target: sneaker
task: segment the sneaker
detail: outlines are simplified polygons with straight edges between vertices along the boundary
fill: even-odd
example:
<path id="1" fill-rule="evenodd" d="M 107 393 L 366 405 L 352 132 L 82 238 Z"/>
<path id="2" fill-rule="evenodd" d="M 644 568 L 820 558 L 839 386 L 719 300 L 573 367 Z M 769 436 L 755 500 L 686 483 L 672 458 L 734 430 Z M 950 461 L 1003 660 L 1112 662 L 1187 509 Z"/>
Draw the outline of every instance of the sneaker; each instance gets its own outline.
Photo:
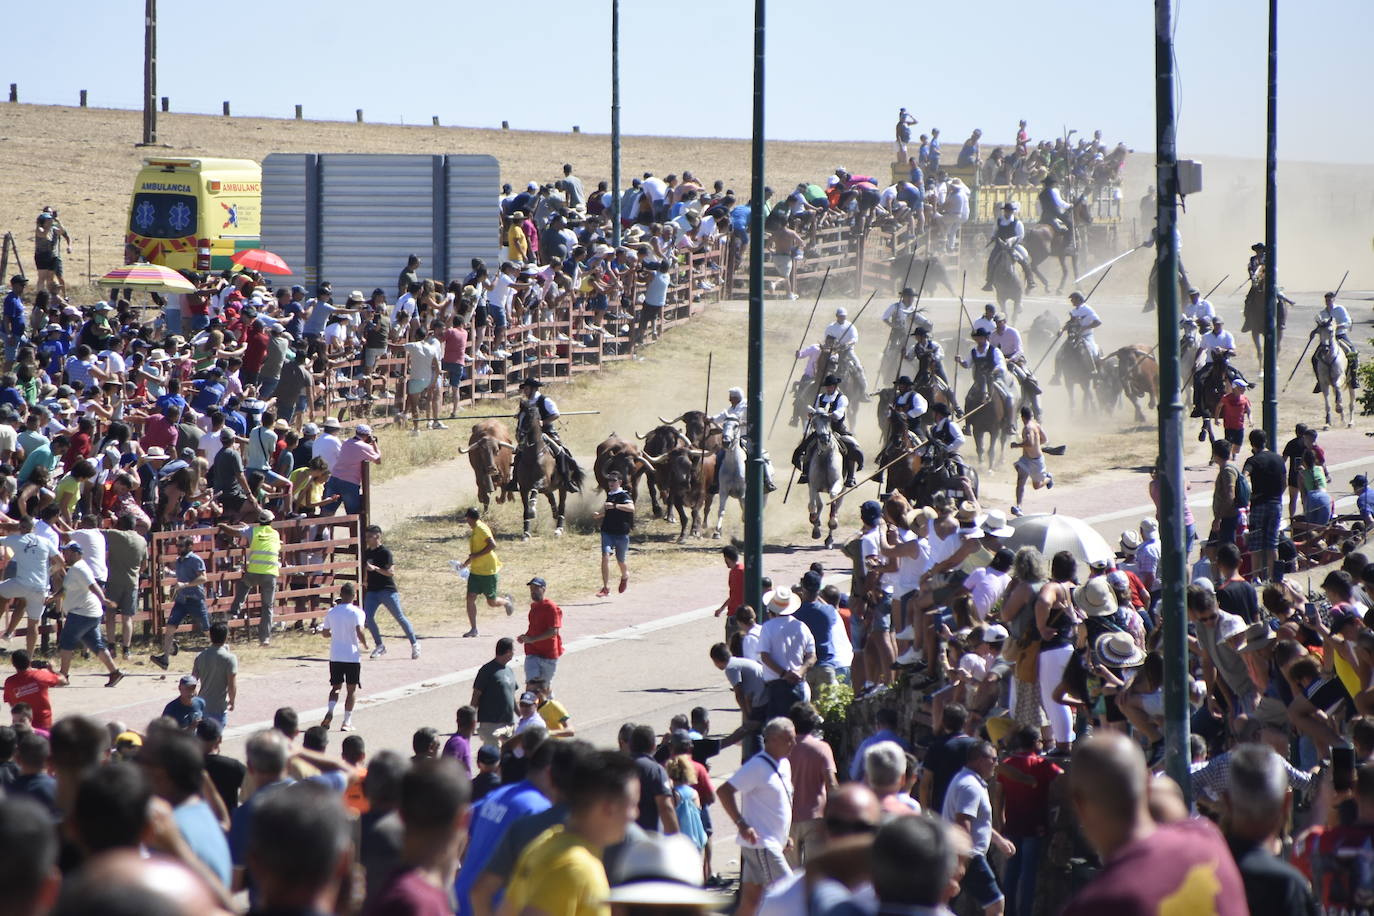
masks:
<path id="1" fill-rule="evenodd" d="M 333 719 L 333 713 L 327 713 L 322 719 L 320 723 L 320 727 L 328 729 L 332 723 Z"/>
<path id="2" fill-rule="evenodd" d="M 514 611 L 513 596 L 509 594 L 502 595 L 502 599 L 505 604 L 506 614 L 508 617 L 513 615 Z"/>
<path id="3" fill-rule="evenodd" d="M 776 483 L 771 480 L 765 480 L 765 492 L 770 493 L 776 491 L 777 487 Z"/>
<path id="4" fill-rule="evenodd" d="M 438 420 L 434 420 L 431 425 L 432 429 L 440 430 L 444 430 L 449 429 L 447 425 Z"/>
<path id="5" fill-rule="evenodd" d="M 915 639 L 915 632 L 913 627 L 909 623 L 904 629 L 894 634 L 894 639 L 901 641 L 910 641 Z"/>
<path id="6" fill-rule="evenodd" d="M 154 664 L 164 670 L 168 670 L 168 657 L 164 654 L 150 656 L 150 659 Z"/>
<path id="7" fill-rule="evenodd" d="M 421 652 L 420 645 L 416 642 L 411 644 L 411 656 L 412 660 L 420 659 Z"/>
<path id="8" fill-rule="evenodd" d="M 627 589 L 629 581 L 628 575 L 620 579 L 617 591 L 623 594 Z"/>
<path id="9" fill-rule="evenodd" d="M 1023 515 L 1023 511 L 1019 505 L 1014 505 L 1009 510 L 1011 514 L 1015 517 L 1020 517 Z"/>
<path id="10" fill-rule="evenodd" d="M 894 664 L 903 666 L 919 664 L 921 660 L 921 655 L 913 647 L 905 652 L 895 660 Z"/>
<path id="11" fill-rule="evenodd" d="M 793 293 L 789 293 L 786 298 L 790 301 L 794 301 L 799 298 L 797 294 Z"/>
<path id="12" fill-rule="evenodd" d="M 350 732 L 355 730 L 355 726 L 351 721 L 345 720 L 341 725 L 340 730 L 346 732 Z"/>
<path id="13" fill-rule="evenodd" d="M 605 597 L 609 596 L 610 592 L 609 588 L 604 586 L 596 592 L 596 597 Z"/>
<path id="14" fill-rule="evenodd" d="M 179 644 L 174 638 L 171 644 L 171 655 L 174 656 L 178 655 L 180 650 L 179 648 Z"/>
<path id="15" fill-rule="evenodd" d="M 502 348 L 498 348 L 493 355 L 497 359 L 506 359 L 510 356 L 509 352 Z"/>
<path id="16" fill-rule="evenodd" d="M 125 674 L 121 670 L 117 669 L 115 671 L 109 674 L 105 687 L 111 688 L 116 686 L 121 681 L 125 678 Z"/>
<path id="17" fill-rule="evenodd" d="M 1054 484 L 1054 480 L 1051 474 L 1046 474 L 1046 489 L 1053 489 Z"/>
<path id="18" fill-rule="evenodd" d="M 387 650 L 384 644 L 378 644 L 371 652 L 369 657 L 372 659 L 376 659 L 385 655 Z"/>
<path id="19" fill-rule="evenodd" d="M 569 338 L 566 334 L 558 333 L 555 338 L 559 341 L 565 342 L 569 340 Z"/>
<path id="20" fill-rule="evenodd" d="M 474 627 L 468 631 L 463 634 L 463 638 L 473 638 L 479 636 L 478 630 Z"/>

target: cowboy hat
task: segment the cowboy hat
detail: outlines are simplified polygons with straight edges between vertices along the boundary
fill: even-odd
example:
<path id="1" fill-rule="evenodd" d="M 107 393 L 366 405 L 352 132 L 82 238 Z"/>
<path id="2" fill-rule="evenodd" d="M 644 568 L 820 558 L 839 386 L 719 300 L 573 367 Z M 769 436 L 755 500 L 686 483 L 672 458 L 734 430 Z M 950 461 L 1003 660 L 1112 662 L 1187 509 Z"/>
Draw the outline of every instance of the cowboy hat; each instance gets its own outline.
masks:
<path id="1" fill-rule="evenodd" d="M 1145 653 L 1128 633 L 1117 631 L 1100 634 L 1094 644 L 1094 650 L 1098 658 L 1107 666 L 1121 668 L 1136 667 L 1144 663 Z"/>
<path id="2" fill-rule="evenodd" d="M 987 536 L 1001 538 L 1009 537 L 1016 532 L 1010 526 L 1005 514 L 999 510 L 989 510 L 982 523 L 983 532 Z"/>
<path id="3" fill-rule="evenodd" d="M 800 605 L 800 597 L 787 588 L 776 588 L 766 593 L 762 596 L 764 608 L 772 616 L 792 614 Z"/>
<path id="4" fill-rule="evenodd" d="M 1141 546 L 1141 538 L 1137 532 L 1128 530 L 1121 532 L 1119 542 L 1124 552 L 1134 552 Z"/>
<path id="5" fill-rule="evenodd" d="M 978 507 L 972 500 L 964 500 L 958 504 L 956 511 L 956 519 L 961 522 L 974 523 L 978 513 Z"/>
<path id="6" fill-rule="evenodd" d="M 1098 576 L 1092 578 L 1074 591 L 1074 603 L 1087 617 L 1103 617 L 1113 615 L 1117 610 L 1117 603 L 1115 595 L 1105 577 Z"/>

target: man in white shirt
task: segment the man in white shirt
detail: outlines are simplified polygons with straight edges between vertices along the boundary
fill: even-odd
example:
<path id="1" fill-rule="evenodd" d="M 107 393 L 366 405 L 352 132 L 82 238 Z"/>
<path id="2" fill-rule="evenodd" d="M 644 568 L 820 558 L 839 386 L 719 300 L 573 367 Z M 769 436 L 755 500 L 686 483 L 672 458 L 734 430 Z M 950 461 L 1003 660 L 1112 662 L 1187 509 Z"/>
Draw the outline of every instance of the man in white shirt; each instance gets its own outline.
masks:
<path id="1" fill-rule="evenodd" d="M 997 307 L 992 303 L 986 303 L 984 314 L 977 319 L 973 321 L 972 326 L 973 332 L 981 328 L 987 331 L 990 337 L 996 329 L 995 317 L 997 313 Z"/>
<path id="2" fill-rule="evenodd" d="M 336 417 L 330 416 L 325 418 L 322 425 L 323 431 L 315 440 L 312 446 L 312 458 L 322 458 L 329 467 L 331 472 L 342 447 L 342 443 L 337 434 L 342 426 Z"/>
<path id="3" fill-rule="evenodd" d="M 67 566 L 62 582 L 62 610 L 67 616 L 59 641 L 61 675 L 68 677 L 73 653 L 84 642 L 100 660 L 108 672 L 106 687 L 113 687 L 123 679 L 124 675 L 116 666 L 103 638 L 101 627 L 102 617 L 107 606 L 112 607 L 83 557 L 83 548 L 79 543 L 69 542 L 62 546 L 62 560 Z"/>
<path id="4" fill-rule="evenodd" d="M 994 828 L 988 786 L 998 763 L 997 753 L 991 742 L 979 741 L 969 747 L 964 768 L 957 773 L 947 789 L 942 813 L 943 819 L 964 829 L 971 839 L 972 851 L 961 886 L 963 894 L 968 894 L 987 916 L 999 916 L 1003 911 L 1004 897 L 987 859 L 988 848 L 995 843 L 1002 855 L 1009 857 L 1015 853 L 1015 846 Z"/>
<path id="5" fill-rule="evenodd" d="M 1199 319 L 1206 319 L 1209 323 L 1216 315 L 1215 309 L 1209 301 L 1201 297 L 1200 291 L 1192 287 L 1189 291 L 1189 303 L 1184 307 L 1183 314 L 1186 318 Z"/>
<path id="6" fill-rule="evenodd" d="M 982 377 L 993 387 L 990 393 L 993 402 L 990 409 L 1005 426 L 1009 435 L 1014 433 L 1014 402 L 1005 358 L 1001 350 L 991 345 L 989 332 L 986 327 L 975 326 L 973 333 L 974 345 L 967 360 L 960 358 L 959 363 L 963 368 L 971 368 L 976 382 Z"/>
<path id="7" fill-rule="evenodd" d="M 882 316 L 883 322 L 889 326 L 889 335 L 886 352 L 901 352 L 907 340 L 916 326 L 924 326 L 928 330 L 933 326 L 929 318 L 919 312 L 915 299 L 916 291 L 910 287 L 903 287 L 899 299 L 887 307 Z"/>
<path id="8" fill-rule="evenodd" d="M 815 640 L 810 629 L 793 615 L 800 605 L 800 598 L 787 588 L 777 588 L 765 596 L 765 608 L 770 617 L 760 629 L 760 656 L 767 695 L 765 714 L 769 718 L 785 715 L 793 703 L 807 701 L 810 697 L 805 675 L 817 658 Z"/>
<path id="9" fill-rule="evenodd" d="M 20 517 L 19 532 L 0 537 L 0 545 L 9 550 L 15 565 L 15 572 L 13 576 L 0 582 L 0 599 L 21 601 L 14 608 L 2 638 L 7 642 L 16 630 L 22 612 L 27 619 L 26 647 L 32 657 L 47 594 L 50 574 L 62 571 L 62 561 L 57 545 L 34 531 L 34 520 L 30 517 Z"/>
<path id="10" fill-rule="evenodd" d="M 1193 383 L 1194 416 L 1203 416 L 1203 399 L 1208 387 L 1208 379 L 1218 353 L 1222 353 L 1229 358 L 1235 356 L 1236 342 L 1233 334 L 1224 327 L 1224 319 L 1219 315 L 1213 319 L 1211 330 L 1202 336 L 1198 349 L 1196 367 L 1194 371 Z M 1248 387 L 1248 383 L 1234 363 L 1228 361 L 1226 365 L 1228 379 L 1239 380 Z"/>
<path id="11" fill-rule="evenodd" d="M 1084 296 L 1077 291 L 1069 295 L 1071 306 L 1069 316 L 1060 333 L 1066 333 L 1079 338 L 1094 361 L 1094 367 L 1101 359 L 1101 351 L 1092 332 L 1103 324 L 1098 315 L 1086 302 Z M 1058 384 L 1066 361 L 1065 356 L 1071 351 L 1068 342 L 1059 350 L 1055 360 L 1055 372 L 1051 384 Z"/>
<path id="12" fill-rule="evenodd" d="M 858 335 L 854 324 L 847 320 L 847 310 L 842 307 L 836 310 L 835 316 L 836 320 L 825 328 L 821 345 L 822 350 L 831 349 L 838 353 L 837 368 L 842 376 L 847 368 L 859 388 L 855 394 L 859 400 L 868 400 L 866 374 L 857 354 Z"/>
<path id="13" fill-rule="evenodd" d="M 789 756 L 796 743 L 795 728 L 790 720 L 776 716 L 765 724 L 763 733 L 764 749 L 752 757 L 719 788 L 717 796 L 726 815 L 737 826 L 741 857 L 741 882 L 739 903 L 734 912 L 740 916 L 755 916 L 764 892 L 768 887 L 788 877 L 792 873 L 783 854 L 790 840 L 793 789 Z"/>
<path id="14" fill-rule="evenodd" d="M 345 710 L 341 730 L 352 731 L 352 717 L 357 689 L 360 684 L 361 652 L 367 649 L 364 611 L 353 602 L 356 594 L 355 585 L 345 582 L 339 589 L 340 602 L 332 607 L 323 618 L 320 634 L 330 640 L 329 663 L 330 688 L 325 716 L 320 725 L 326 729 L 331 725 L 341 686 L 345 687 Z"/>

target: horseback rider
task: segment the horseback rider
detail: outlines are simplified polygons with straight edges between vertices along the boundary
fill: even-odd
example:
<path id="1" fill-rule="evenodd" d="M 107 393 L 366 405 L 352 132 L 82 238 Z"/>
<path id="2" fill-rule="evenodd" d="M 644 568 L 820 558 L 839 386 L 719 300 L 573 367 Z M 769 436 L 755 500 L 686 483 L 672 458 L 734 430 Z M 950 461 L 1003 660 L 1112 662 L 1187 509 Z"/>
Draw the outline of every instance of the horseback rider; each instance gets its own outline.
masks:
<path id="1" fill-rule="evenodd" d="M 1094 372 L 1100 364 L 1101 352 L 1092 332 L 1096 328 L 1102 326 L 1102 322 L 1095 311 L 1087 304 L 1084 296 L 1075 290 L 1069 297 L 1071 308 L 1068 318 L 1060 333 L 1069 333 L 1071 340 L 1075 337 L 1081 342 L 1086 351 L 1092 358 Z M 1056 372 L 1051 383 L 1058 384 L 1061 374 L 1062 358 L 1056 358 Z M 1061 356 L 1068 349 L 1067 344 L 1065 350 L 1061 350 Z"/>
<path id="2" fill-rule="evenodd" d="M 560 415 L 555 402 L 541 392 L 542 382 L 536 377 L 531 376 L 522 380 L 519 386 L 521 408 L 517 415 L 517 441 L 521 443 L 532 437 L 533 431 L 527 429 L 532 417 L 538 417 L 539 430 L 564 479 L 570 481 L 573 477 L 570 467 L 574 462 L 572 455 L 562 442 L 555 425 Z M 511 484 L 517 483 L 513 476 Z"/>
<path id="3" fill-rule="evenodd" d="M 882 316 L 882 321 L 890 327 L 890 336 L 899 340 L 907 336 L 909 327 L 923 325 L 928 328 L 933 325 L 928 318 L 919 312 L 919 306 L 915 303 L 916 291 L 910 287 L 904 287 L 899 294 L 899 299 L 887 307 Z"/>
<path id="4" fill-rule="evenodd" d="M 1025 274 L 1027 292 L 1035 288 L 1028 253 L 1024 246 L 1025 227 L 1019 217 L 1019 203 L 1008 201 L 1003 204 L 1002 213 L 997 219 L 990 242 L 993 246 L 988 258 L 986 272 L 986 281 L 982 288 L 984 292 L 994 290 L 992 278 L 993 267 L 1000 250 L 1009 254 L 1016 263 L 1020 265 Z"/>
<path id="5" fill-rule="evenodd" d="M 1003 354 L 1006 364 L 1007 371 L 1020 382 L 1034 379 L 1026 363 L 1027 361 L 1020 332 L 1008 323 L 1005 313 L 997 312 L 994 316 L 994 327 L 988 341 Z"/>
<path id="6" fill-rule="evenodd" d="M 853 376 L 858 388 L 858 400 L 868 400 L 866 375 L 856 352 L 858 336 L 854 324 L 847 320 L 847 310 L 840 306 L 835 313 L 836 320 L 825 328 L 822 350 L 829 349 L 838 353 L 839 357 L 837 367 L 842 375 L 847 367 Z"/>
<path id="7" fill-rule="evenodd" d="M 919 325 L 912 334 L 913 341 L 908 357 L 916 361 L 918 365 L 925 359 L 931 375 L 935 377 L 929 381 L 934 388 L 936 378 L 944 387 L 948 388 L 948 377 L 944 365 L 944 352 L 941 344 L 930 336 L 930 329 Z"/>
<path id="8" fill-rule="evenodd" d="M 1358 388 L 1357 368 L 1358 364 L 1358 350 L 1348 336 L 1352 323 L 1347 309 L 1342 305 L 1336 303 L 1336 294 L 1328 291 L 1324 296 L 1324 309 L 1317 314 L 1315 321 L 1317 325 L 1309 335 L 1309 341 L 1319 333 L 1323 327 L 1329 325 L 1334 333 L 1334 339 L 1346 355 L 1348 376 L 1351 389 Z M 1317 372 L 1318 356 L 1314 351 L 1311 361 L 1315 374 Z M 1321 388 L 1319 382 L 1314 388 L 1314 393 L 1320 393 Z"/>
<path id="9" fill-rule="evenodd" d="M 832 374 L 822 379 L 822 387 L 814 402 L 806 411 L 813 416 L 825 416 L 829 419 L 832 431 L 841 444 L 842 456 L 846 487 L 854 487 L 856 471 L 864 469 L 864 458 L 857 441 L 847 429 L 846 419 L 849 402 L 845 395 L 839 391 L 840 377 Z M 815 440 L 815 432 L 809 432 L 794 452 L 792 458 L 793 466 L 800 471 L 799 483 L 808 483 L 807 463 L 811 447 Z"/>
<path id="10" fill-rule="evenodd" d="M 1252 285 L 1262 284 L 1264 275 L 1264 268 L 1267 250 L 1265 243 L 1259 242 L 1251 246 L 1252 254 L 1247 263 L 1247 273 Z"/>
<path id="11" fill-rule="evenodd" d="M 925 399 L 913 389 L 913 381 L 909 376 L 901 375 L 894 382 L 895 395 L 890 409 L 892 414 L 902 418 L 908 431 L 915 433 L 919 431 L 920 419 L 928 411 L 928 405 Z"/>
<path id="12" fill-rule="evenodd" d="M 1073 217 L 1072 206 L 1061 197 L 1058 190 L 1058 179 L 1052 174 L 1044 179 L 1042 191 L 1038 195 L 1040 211 L 1040 223 L 1051 227 L 1058 235 L 1071 238 L 1073 230 Z"/>
<path id="13" fill-rule="evenodd" d="M 983 327 L 975 327 L 972 335 L 974 345 L 967 360 L 959 358 L 960 366 L 973 369 L 975 379 L 983 378 L 990 387 L 989 397 L 996 406 L 993 411 L 1000 414 L 999 420 L 1008 428 L 1009 433 L 1015 433 L 1013 413 L 1013 398 L 1007 381 L 1006 362 L 1003 352 L 991 344 L 989 331 Z"/>
<path id="14" fill-rule="evenodd" d="M 986 303 L 984 314 L 972 322 L 971 329 L 975 331 L 980 328 L 985 329 L 990 337 L 995 329 L 995 319 L 997 312 L 997 307 L 992 303 Z"/>
<path id="15" fill-rule="evenodd" d="M 959 464 L 963 464 L 958 452 L 966 440 L 961 428 L 952 420 L 950 406 L 943 402 L 936 402 L 930 409 L 933 420 L 928 432 L 928 442 L 919 452 L 925 457 L 947 456 Z"/>
<path id="16" fill-rule="evenodd" d="M 737 423 L 738 434 L 747 454 L 748 448 L 748 438 L 745 434 L 748 429 L 747 420 L 747 405 L 744 400 L 744 391 L 738 387 L 731 387 L 727 394 L 729 405 L 723 410 L 710 418 L 711 422 L 723 429 L 727 422 Z M 770 456 L 765 448 L 763 453 L 765 490 L 770 493 L 776 489 Z M 711 493 L 716 494 L 720 469 L 724 462 L 725 452 L 723 447 L 717 451 L 713 477 L 710 488 Z"/>
<path id="17" fill-rule="evenodd" d="M 1229 380 L 1238 380 L 1247 387 L 1253 387 L 1243 376 L 1239 368 L 1228 360 L 1235 355 L 1235 339 L 1233 334 L 1224 328 L 1224 319 L 1218 315 L 1212 319 L 1211 329 L 1203 334 L 1199 343 L 1196 367 L 1193 376 L 1193 396 L 1194 406 L 1192 417 L 1202 417 L 1206 415 L 1203 405 L 1203 400 L 1210 382 L 1224 391 Z M 1227 379 L 1212 380 L 1214 365 L 1222 356 L 1227 359 Z"/>
<path id="18" fill-rule="evenodd" d="M 1188 318 L 1197 319 L 1204 319 L 1209 322 L 1216 316 L 1215 308 L 1209 301 L 1203 298 L 1197 288 L 1190 288 L 1188 292 L 1190 302 L 1183 308 L 1183 315 Z"/>

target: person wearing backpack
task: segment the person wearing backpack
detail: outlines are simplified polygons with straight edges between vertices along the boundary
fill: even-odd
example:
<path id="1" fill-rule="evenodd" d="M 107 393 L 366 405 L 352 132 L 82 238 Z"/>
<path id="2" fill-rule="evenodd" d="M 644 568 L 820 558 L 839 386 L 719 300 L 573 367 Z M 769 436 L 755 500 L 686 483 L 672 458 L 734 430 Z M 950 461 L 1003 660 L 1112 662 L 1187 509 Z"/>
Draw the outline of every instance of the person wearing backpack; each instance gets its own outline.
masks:
<path id="1" fill-rule="evenodd" d="M 1212 461 L 1219 469 L 1215 482 L 1212 501 L 1212 538 L 1221 543 L 1235 543 L 1241 510 L 1249 504 L 1249 484 L 1231 458 L 1232 445 L 1221 438 L 1212 442 Z"/>

